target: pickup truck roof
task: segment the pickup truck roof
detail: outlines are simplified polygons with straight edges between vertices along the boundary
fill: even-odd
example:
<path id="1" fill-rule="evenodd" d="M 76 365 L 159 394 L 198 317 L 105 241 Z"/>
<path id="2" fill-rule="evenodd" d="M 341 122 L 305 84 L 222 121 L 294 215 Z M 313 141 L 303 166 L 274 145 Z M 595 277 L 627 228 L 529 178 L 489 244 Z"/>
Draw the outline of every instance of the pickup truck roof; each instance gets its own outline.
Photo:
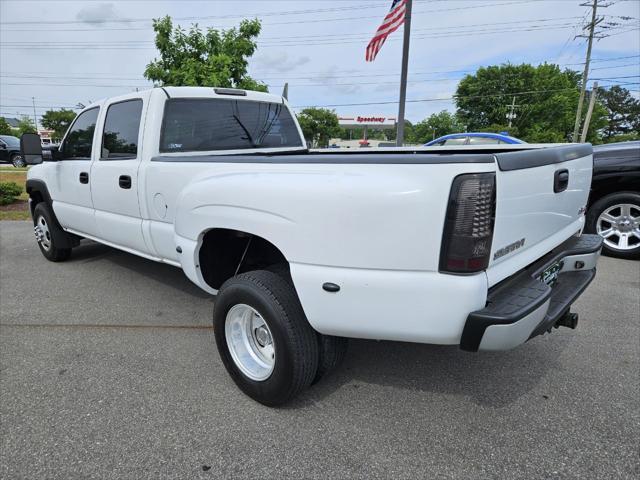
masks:
<path id="1" fill-rule="evenodd" d="M 209 87 L 173 86 L 167 86 L 163 87 L 157 87 L 133 93 L 138 95 L 142 95 L 150 91 L 158 89 L 163 91 L 170 98 L 234 98 L 238 100 L 244 100 L 264 102 L 274 102 L 278 103 L 286 101 L 282 96 L 268 93 L 247 90 L 226 88 Z M 113 101 L 114 97 L 97 100 L 85 108 L 88 109 L 101 105 L 106 101 Z M 133 95 L 130 93 L 120 96 L 124 99 Z"/>

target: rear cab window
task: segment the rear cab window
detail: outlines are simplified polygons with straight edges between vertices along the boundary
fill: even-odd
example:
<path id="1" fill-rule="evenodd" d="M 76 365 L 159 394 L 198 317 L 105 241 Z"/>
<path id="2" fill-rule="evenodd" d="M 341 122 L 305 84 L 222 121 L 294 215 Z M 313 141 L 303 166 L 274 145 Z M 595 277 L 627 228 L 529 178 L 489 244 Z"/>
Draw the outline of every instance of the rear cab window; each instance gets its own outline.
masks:
<path id="1" fill-rule="evenodd" d="M 252 149 L 267 148 L 305 148 L 294 119 L 284 103 L 212 98 L 176 98 L 166 100 L 160 140 L 160 152 L 164 153 Z"/>

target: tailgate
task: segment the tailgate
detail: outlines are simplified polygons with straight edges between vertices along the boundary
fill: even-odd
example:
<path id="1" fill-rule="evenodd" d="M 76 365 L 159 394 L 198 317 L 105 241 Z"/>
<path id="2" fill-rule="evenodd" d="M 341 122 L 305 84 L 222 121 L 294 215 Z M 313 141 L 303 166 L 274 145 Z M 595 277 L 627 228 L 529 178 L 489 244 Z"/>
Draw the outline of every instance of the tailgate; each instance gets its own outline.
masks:
<path id="1" fill-rule="evenodd" d="M 584 223 L 584 215 L 590 190 L 592 171 L 592 148 L 590 144 L 574 144 L 570 145 L 496 154 L 498 166 L 496 174 L 496 215 L 490 262 L 487 271 L 489 285 L 493 285 L 528 265 L 542 256 L 580 230 Z"/>

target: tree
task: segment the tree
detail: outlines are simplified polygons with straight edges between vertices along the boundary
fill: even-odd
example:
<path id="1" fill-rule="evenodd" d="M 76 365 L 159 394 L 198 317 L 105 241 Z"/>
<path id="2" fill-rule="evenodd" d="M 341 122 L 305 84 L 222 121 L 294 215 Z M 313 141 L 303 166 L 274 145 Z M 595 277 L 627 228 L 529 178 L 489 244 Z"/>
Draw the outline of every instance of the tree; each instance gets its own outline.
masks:
<path id="1" fill-rule="evenodd" d="M 11 127 L 5 119 L 4 117 L 0 117 L 0 135 L 13 135 L 13 131 Z"/>
<path id="2" fill-rule="evenodd" d="M 26 133 L 37 133 L 36 127 L 32 120 L 27 116 L 22 116 L 19 120 L 17 128 L 18 131 L 17 135 L 18 137 Z"/>
<path id="3" fill-rule="evenodd" d="M 413 135 L 409 137 L 412 142 L 422 144 L 432 140 L 435 138 L 452 133 L 464 132 L 464 125 L 458 119 L 456 115 L 444 110 L 440 112 L 432 114 L 427 118 L 416 124 L 413 128 Z"/>
<path id="4" fill-rule="evenodd" d="M 606 124 L 603 130 L 603 139 L 606 141 L 615 141 L 612 137 L 629 134 L 634 135 L 640 135 L 640 100 L 634 98 L 628 90 L 619 86 L 613 86 L 608 89 L 603 89 L 599 91 L 599 97 L 606 111 Z"/>
<path id="5" fill-rule="evenodd" d="M 219 31 L 210 27 L 204 32 L 195 25 L 187 32 L 178 26 L 174 28 L 170 16 L 153 20 L 153 26 L 155 33 L 155 44 L 159 52 L 160 58 L 154 60 L 146 66 L 144 76 L 158 85 L 189 86 L 202 86 L 236 88 L 263 91 L 268 91 L 266 86 L 247 75 L 247 58 L 251 57 L 256 49 L 255 38 L 260 34 L 261 26 L 259 20 L 243 20 L 238 28 Z"/>
<path id="6" fill-rule="evenodd" d="M 54 130 L 54 139 L 62 139 L 69 126 L 76 116 L 75 111 L 64 108 L 60 110 L 49 110 L 42 116 L 41 123 L 46 129 Z"/>
<path id="7" fill-rule="evenodd" d="M 324 147 L 328 146 L 329 138 L 340 135 L 340 129 L 338 119 L 335 111 L 321 108 L 305 108 L 296 116 L 303 132 L 305 138 L 311 146 L 318 147 Z"/>
<path id="8" fill-rule="evenodd" d="M 580 73 L 568 69 L 562 70 L 557 65 L 547 64 L 536 66 L 526 64 L 516 65 L 507 64 L 480 68 L 475 74 L 465 76 L 459 84 L 456 93 L 457 115 L 470 131 L 486 129 L 492 126 L 502 126 L 506 124 L 506 116 L 510 111 L 514 95 L 516 102 L 514 126 L 521 139 L 532 142 L 547 141 L 567 141 L 571 139 L 579 95 Z M 587 140 L 596 141 L 599 135 L 595 126 L 601 125 L 603 109 L 595 108 L 593 114 Z"/>

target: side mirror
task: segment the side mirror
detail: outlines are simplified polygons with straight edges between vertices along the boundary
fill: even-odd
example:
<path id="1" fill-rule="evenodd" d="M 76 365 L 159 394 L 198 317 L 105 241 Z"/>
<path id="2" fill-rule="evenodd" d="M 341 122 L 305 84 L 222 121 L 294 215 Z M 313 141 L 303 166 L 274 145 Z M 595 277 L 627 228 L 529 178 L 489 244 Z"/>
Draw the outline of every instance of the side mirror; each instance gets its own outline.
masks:
<path id="1" fill-rule="evenodd" d="M 59 161 L 62 156 L 58 145 L 52 146 L 47 146 L 43 148 L 42 157 L 44 161 Z"/>
<path id="2" fill-rule="evenodd" d="M 42 148 L 40 136 L 32 133 L 24 133 L 20 139 L 20 147 L 21 153 L 25 161 L 29 165 L 34 165 L 42 163 L 43 160 L 42 155 Z"/>

